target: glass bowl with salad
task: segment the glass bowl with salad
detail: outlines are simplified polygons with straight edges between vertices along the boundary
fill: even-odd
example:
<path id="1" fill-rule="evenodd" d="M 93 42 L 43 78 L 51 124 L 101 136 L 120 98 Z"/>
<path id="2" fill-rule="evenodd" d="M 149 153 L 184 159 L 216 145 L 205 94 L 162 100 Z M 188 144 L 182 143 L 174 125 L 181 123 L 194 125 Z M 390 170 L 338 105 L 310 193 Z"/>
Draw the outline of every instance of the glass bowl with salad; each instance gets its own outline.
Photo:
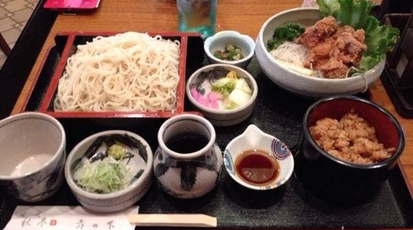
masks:
<path id="1" fill-rule="evenodd" d="M 204 43 L 204 50 L 211 65 L 217 63 L 234 65 L 245 69 L 251 61 L 254 54 L 255 44 L 253 39 L 247 35 L 242 34 L 236 31 L 228 30 L 224 30 L 226 31 L 221 31 L 212 36 L 207 38 Z"/>
<path id="2" fill-rule="evenodd" d="M 80 204 L 89 209 L 98 212 L 114 212 L 126 209 L 134 204 L 142 198 L 149 189 L 152 182 L 152 176 L 153 153 L 148 143 L 140 136 L 132 132 L 123 130 L 107 130 L 92 135 L 84 139 L 75 146 L 68 155 L 65 165 L 65 178 L 73 194 Z"/>
<path id="3" fill-rule="evenodd" d="M 374 3 L 368 0 L 355 1 L 351 0 L 317 0 L 318 7 L 295 8 L 282 11 L 268 18 L 261 27 L 257 37 L 255 53 L 258 62 L 264 74 L 275 83 L 288 91 L 305 97 L 318 98 L 339 94 L 344 95 L 362 93 L 368 90 L 370 85 L 379 78 L 385 66 L 386 52 L 393 48 L 399 36 L 398 29 L 381 24 L 374 16 L 370 15 L 370 11 Z"/>
<path id="4" fill-rule="evenodd" d="M 252 113 L 258 93 L 258 89 L 256 81 L 250 73 L 239 67 L 227 64 L 211 64 L 200 68 L 191 75 L 186 84 L 186 93 L 189 100 L 195 108 L 200 112 L 215 126 L 230 126 L 241 122 L 247 119 Z"/>

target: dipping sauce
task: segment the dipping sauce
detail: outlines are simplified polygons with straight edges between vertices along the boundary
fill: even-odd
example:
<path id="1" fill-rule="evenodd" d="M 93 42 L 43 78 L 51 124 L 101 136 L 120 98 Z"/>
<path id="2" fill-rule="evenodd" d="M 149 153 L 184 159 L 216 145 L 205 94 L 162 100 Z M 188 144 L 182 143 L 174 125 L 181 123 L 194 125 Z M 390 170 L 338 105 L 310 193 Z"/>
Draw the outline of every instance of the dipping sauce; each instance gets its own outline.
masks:
<path id="1" fill-rule="evenodd" d="M 276 159 L 266 152 L 262 150 L 256 149 L 248 150 L 243 152 L 236 158 L 235 163 L 236 172 L 240 177 L 243 180 L 248 183 L 255 185 L 266 185 L 272 183 L 277 177 L 279 173 L 279 165 Z"/>
<path id="2" fill-rule="evenodd" d="M 166 146 L 173 151 L 180 153 L 190 153 L 198 151 L 205 147 L 208 143 L 209 139 L 203 135 L 197 133 L 193 133 L 187 132 L 188 133 L 184 133 L 177 135 L 166 141 Z"/>

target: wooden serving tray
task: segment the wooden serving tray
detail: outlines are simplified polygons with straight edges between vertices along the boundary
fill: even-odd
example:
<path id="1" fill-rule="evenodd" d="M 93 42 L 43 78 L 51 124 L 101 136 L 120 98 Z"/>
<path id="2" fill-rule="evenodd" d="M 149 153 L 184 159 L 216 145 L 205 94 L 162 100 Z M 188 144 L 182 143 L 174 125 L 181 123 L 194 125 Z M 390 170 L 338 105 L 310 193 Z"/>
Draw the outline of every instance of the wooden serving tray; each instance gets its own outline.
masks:
<path id="1" fill-rule="evenodd" d="M 326 228 L 340 229 L 345 228 L 402 228 L 409 229 L 413 228 L 413 202 L 410 196 L 399 165 L 392 172 L 389 179 L 377 193 L 365 202 L 351 205 L 347 205 L 331 202 L 327 202 L 315 196 L 300 184 L 299 180 L 293 175 L 285 185 L 278 189 L 271 191 L 252 191 L 241 187 L 232 180 L 224 168 L 220 177 L 219 184 L 214 190 L 205 196 L 194 200 L 181 200 L 169 196 L 158 188 L 157 183 L 153 183 L 148 193 L 138 203 L 140 213 L 150 214 L 155 213 L 200 213 L 217 217 L 218 223 L 218 228 L 253 228 L 257 229 L 268 228 L 311 228 L 315 229 Z M 257 61 L 253 59 L 247 70 L 257 79 L 259 91 L 254 112 L 249 119 L 239 124 L 228 127 L 216 127 L 217 143 L 223 151 L 228 142 L 244 131 L 252 122 L 265 132 L 277 137 L 285 143 L 295 153 L 295 147 L 298 142 L 301 133 L 303 116 L 308 106 L 312 104 L 314 100 L 300 97 L 285 91 L 277 86 L 261 72 Z M 115 118 L 99 117 L 87 118 L 81 117 L 67 116 L 58 118 L 62 123 L 67 133 L 67 149 L 68 153 L 83 138 L 99 131 L 111 129 L 124 129 L 132 131 L 140 135 L 148 141 L 153 151 L 157 149 L 157 142 L 156 135 L 159 127 L 166 118 L 137 118 L 125 117 Z M 32 93 L 26 104 L 25 111 L 37 110 L 53 74 L 64 47 L 59 45 L 64 36 L 57 35 L 56 40 L 56 46 L 51 48 Z M 202 47 L 203 41 L 198 37 L 188 36 L 185 78 L 201 66 L 207 64 L 205 60 Z M 65 183 L 54 196 L 38 205 L 79 205 Z M 11 216 L 16 205 L 21 204 L 0 193 L 0 206 L 1 226 L 5 226 Z M 194 108 L 185 97 L 184 104 L 184 111 L 193 111 Z M 358 96 L 369 98 L 369 92 Z"/>

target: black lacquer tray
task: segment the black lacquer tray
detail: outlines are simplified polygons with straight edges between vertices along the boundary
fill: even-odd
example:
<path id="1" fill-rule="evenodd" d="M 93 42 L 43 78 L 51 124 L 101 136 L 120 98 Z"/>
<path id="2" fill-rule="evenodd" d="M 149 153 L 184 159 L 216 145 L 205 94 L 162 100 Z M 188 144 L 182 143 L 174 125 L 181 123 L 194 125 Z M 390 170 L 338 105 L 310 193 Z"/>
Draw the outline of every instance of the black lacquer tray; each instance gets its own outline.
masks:
<path id="1" fill-rule="evenodd" d="M 393 170 L 389 179 L 377 193 L 368 200 L 361 203 L 349 205 L 324 201 L 302 187 L 298 179 L 293 175 L 287 183 L 277 190 L 262 192 L 253 191 L 245 189 L 235 184 L 223 168 L 219 186 L 204 197 L 193 200 L 180 200 L 169 196 L 160 190 L 157 184 L 153 183 L 151 189 L 137 204 L 141 213 L 202 213 L 217 217 L 219 228 L 312 228 L 316 229 L 325 228 L 413 228 L 413 203 L 400 169 L 397 165 Z M 287 92 L 277 86 L 266 77 L 260 70 L 257 62 L 254 58 L 247 70 L 257 79 L 259 91 L 255 110 L 249 119 L 237 125 L 226 127 L 216 127 L 218 145 L 223 149 L 230 140 L 244 131 L 249 124 L 253 123 L 264 131 L 277 137 L 285 143 L 294 151 L 300 135 L 302 126 L 302 116 L 307 108 L 314 100 L 300 97 Z M 68 153 L 81 139 L 96 132 L 111 129 L 124 129 L 132 131 L 140 135 L 149 142 L 153 150 L 157 149 L 156 134 L 159 127 L 165 119 L 127 118 L 59 118 L 67 132 L 67 149 Z M 64 40 L 56 37 L 56 46 L 50 49 L 31 95 L 27 102 L 25 110 L 30 111 L 36 110 L 41 100 L 54 69 L 59 59 L 62 45 L 58 42 Z M 199 58 L 199 51 L 202 47 L 202 39 L 191 37 L 188 42 L 186 78 L 194 71 L 207 62 Z M 47 200 L 35 205 L 79 205 L 71 193 L 69 187 L 65 183 L 57 194 Z M 9 220 L 16 205 L 20 203 L 0 193 L 0 212 L 1 220 L 0 227 L 4 227 Z M 186 98 L 185 103 L 185 111 L 193 111 L 194 109 Z M 359 96 L 369 98 L 368 92 Z M 299 157 L 295 156 L 295 160 L 299 162 Z"/>

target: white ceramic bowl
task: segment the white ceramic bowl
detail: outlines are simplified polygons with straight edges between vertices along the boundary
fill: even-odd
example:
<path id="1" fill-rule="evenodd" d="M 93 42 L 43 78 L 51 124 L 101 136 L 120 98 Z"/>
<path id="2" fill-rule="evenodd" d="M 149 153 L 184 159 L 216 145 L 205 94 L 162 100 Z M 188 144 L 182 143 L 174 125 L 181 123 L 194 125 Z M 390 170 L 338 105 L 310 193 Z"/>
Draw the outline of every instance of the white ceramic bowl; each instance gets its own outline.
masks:
<path id="1" fill-rule="evenodd" d="M 17 199 L 28 202 L 36 202 L 44 200 L 54 194 L 60 186 L 63 180 L 63 174 L 66 155 L 66 135 L 63 127 L 58 120 L 46 114 L 35 112 L 26 112 L 10 116 L 0 121 L 0 145 L 2 146 L 0 152 L 1 156 L 0 167 L 0 181 L 1 189 Z"/>
<path id="2" fill-rule="evenodd" d="M 262 131 L 255 125 L 251 124 L 247 128 L 243 133 L 229 142 L 224 151 L 224 164 L 227 171 L 234 181 L 247 188 L 255 190 L 268 190 L 277 188 L 286 183 L 292 175 L 294 168 L 294 159 L 290 150 L 284 143 L 277 138 Z M 237 159 L 241 154 L 248 150 L 258 150 L 263 151 L 270 155 L 270 157 L 274 158 L 278 164 L 279 170 L 277 177 L 269 183 L 261 185 L 249 183 L 242 179 L 237 171 L 236 166 Z"/>
<path id="3" fill-rule="evenodd" d="M 239 67 L 233 65 L 225 64 L 213 64 L 202 67 L 193 73 L 188 80 L 186 86 L 186 93 L 190 101 L 213 125 L 218 126 L 228 126 L 236 124 L 241 122 L 247 119 L 251 114 L 253 110 L 258 92 L 258 87 L 255 79 L 250 73 L 243 69 Z M 233 109 L 223 110 L 211 108 L 203 105 L 194 99 L 190 91 L 193 86 L 194 82 L 198 81 L 200 74 L 214 69 L 217 68 L 223 68 L 229 71 L 236 71 L 239 78 L 245 78 L 250 87 L 253 91 L 251 97 L 247 103 L 242 106 L 237 107 Z"/>
<path id="4" fill-rule="evenodd" d="M 65 174 L 66 180 L 76 199 L 85 207 L 91 210 L 99 212 L 116 212 L 127 208 L 131 206 L 144 196 L 149 189 L 152 181 L 152 175 L 153 153 L 148 143 L 143 138 L 136 134 L 128 131 L 120 130 L 110 130 L 94 134 L 86 138 L 75 146 L 68 156 L 65 167 Z M 119 137 L 126 138 L 127 141 L 118 142 L 131 154 L 127 154 L 122 160 L 129 169 L 133 176 L 129 185 L 121 190 L 105 194 L 101 193 L 88 192 L 82 188 L 74 181 L 73 176 L 80 162 L 86 159 L 85 155 L 91 156 L 92 154 L 98 161 L 108 147 L 105 143 L 110 143 L 104 141 L 101 145 L 99 141 L 109 136 L 112 140 Z M 90 146 L 100 146 L 90 153 L 90 155 L 86 153 Z M 128 142 L 134 144 L 127 146 Z"/>
<path id="5" fill-rule="evenodd" d="M 265 21 L 258 34 L 256 41 L 256 49 L 255 51 L 258 63 L 259 63 L 264 74 L 276 84 L 289 91 L 299 95 L 316 98 L 340 94 L 356 94 L 367 90 L 369 85 L 378 79 L 384 68 L 385 64 L 385 59 L 380 62 L 370 70 L 361 75 L 343 79 L 326 79 L 311 77 L 297 72 L 280 65 L 269 53 L 266 43 L 272 37 L 275 27 L 283 24 L 287 22 L 298 22 L 305 26 L 314 25 L 315 22 L 320 19 L 318 8 L 294 8 L 277 13 Z"/>
<path id="6" fill-rule="evenodd" d="M 207 38 L 204 43 L 204 50 L 207 56 L 209 61 L 211 64 L 220 63 L 229 64 L 237 66 L 245 69 L 249 64 L 254 54 L 255 47 L 255 43 L 253 39 L 247 35 L 243 35 L 236 31 L 227 30 L 225 31 L 221 31 L 212 36 Z M 213 55 L 215 51 L 219 50 L 223 51 L 226 45 L 230 44 L 234 45 L 240 48 L 243 54 L 244 58 L 237 60 L 232 61 L 228 60 L 222 60 L 218 58 Z"/>

